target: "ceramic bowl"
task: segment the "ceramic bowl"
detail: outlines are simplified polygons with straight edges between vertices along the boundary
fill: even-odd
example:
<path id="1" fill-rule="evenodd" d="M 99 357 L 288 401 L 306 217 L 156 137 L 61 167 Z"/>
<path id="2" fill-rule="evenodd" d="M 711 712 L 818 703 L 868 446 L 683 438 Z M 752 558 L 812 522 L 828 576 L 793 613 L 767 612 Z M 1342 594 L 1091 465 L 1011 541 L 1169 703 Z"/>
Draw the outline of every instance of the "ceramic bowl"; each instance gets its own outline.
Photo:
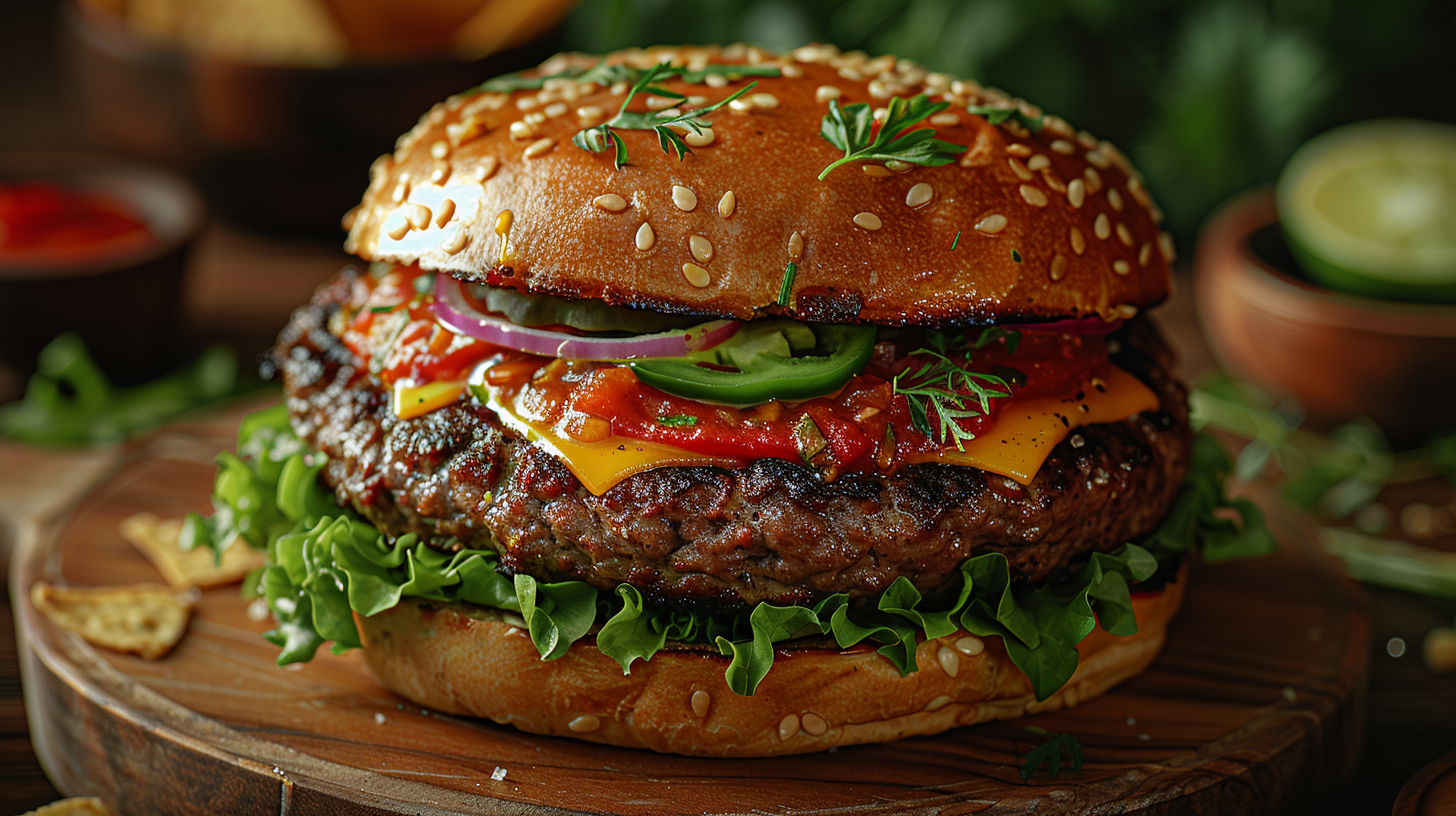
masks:
<path id="1" fill-rule="evenodd" d="M 1260 190 L 1233 201 L 1213 217 L 1199 239 L 1195 261 L 1195 288 L 1200 320 L 1213 353 L 1225 370 L 1277 396 L 1297 398 L 1313 427 L 1326 428 L 1363 414 L 1377 421 L 1397 446 L 1420 444 L 1433 429 L 1456 426 L 1456 306 L 1419 304 L 1370 299 L 1324 289 L 1303 275 L 1285 243 L 1271 190 Z"/>

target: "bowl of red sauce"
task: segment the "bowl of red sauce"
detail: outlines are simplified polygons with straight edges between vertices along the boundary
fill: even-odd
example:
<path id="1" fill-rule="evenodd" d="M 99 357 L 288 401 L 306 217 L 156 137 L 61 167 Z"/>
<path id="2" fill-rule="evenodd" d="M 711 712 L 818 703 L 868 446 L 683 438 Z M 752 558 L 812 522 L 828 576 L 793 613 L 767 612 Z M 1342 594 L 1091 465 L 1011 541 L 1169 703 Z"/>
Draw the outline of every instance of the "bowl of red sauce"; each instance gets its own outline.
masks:
<path id="1" fill-rule="evenodd" d="M 182 290 L 188 254 L 205 221 L 202 199 L 193 186 L 176 174 L 140 164 L 85 154 L 0 154 L 0 365 L 14 382 L 32 371 L 39 350 L 63 331 L 74 331 L 83 338 L 103 369 L 119 384 L 145 380 L 173 368 L 180 360 Z"/>

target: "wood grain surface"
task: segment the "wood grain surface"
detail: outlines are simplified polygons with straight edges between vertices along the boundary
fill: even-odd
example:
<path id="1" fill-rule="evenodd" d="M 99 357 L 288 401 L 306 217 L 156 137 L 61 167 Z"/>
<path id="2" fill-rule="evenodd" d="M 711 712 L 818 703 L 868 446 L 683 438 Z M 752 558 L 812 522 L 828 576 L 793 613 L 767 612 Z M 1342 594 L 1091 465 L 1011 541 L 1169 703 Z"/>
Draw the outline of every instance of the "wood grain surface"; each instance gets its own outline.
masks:
<path id="1" fill-rule="evenodd" d="M 1392 816 L 1453 816 L 1456 812 L 1456 750 L 1439 758 L 1418 772 L 1400 792 L 1392 809 Z"/>
<path id="2" fill-rule="evenodd" d="M 124 458 L 71 512 L 23 533 L 11 576 L 29 713 L 38 753 L 57 787 L 69 795 L 94 794 L 130 814 L 572 812 L 964 813 L 1095 812 L 1257 813 L 1274 811 L 1336 785 L 1357 756 L 1369 626 L 1359 592 L 1313 549 L 1306 531 L 1287 513 L 1272 516 L 1284 550 L 1271 560 L 1195 568 L 1183 612 L 1170 629 L 1168 646 L 1149 672 L 1102 697 L 1070 710 L 886 745 L 772 760 L 700 760 L 524 735 L 504 726 L 433 714 L 390 695 L 375 684 L 356 652 L 282 670 L 273 664 L 274 649 L 257 636 L 269 624 L 249 619 L 234 587 L 205 591 L 187 635 L 171 657 L 155 662 L 95 650 L 46 621 L 28 602 L 28 585 L 40 578 L 90 586 L 158 580 L 153 567 L 116 533 L 120 519 L 140 510 L 168 516 L 206 507 L 214 452 L 229 445 L 239 412 L 210 423 L 174 428 Z M 1084 769 L 1021 782 L 1018 759 L 1042 740 L 1022 728 L 1027 724 L 1076 735 L 1087 750 Z"/>

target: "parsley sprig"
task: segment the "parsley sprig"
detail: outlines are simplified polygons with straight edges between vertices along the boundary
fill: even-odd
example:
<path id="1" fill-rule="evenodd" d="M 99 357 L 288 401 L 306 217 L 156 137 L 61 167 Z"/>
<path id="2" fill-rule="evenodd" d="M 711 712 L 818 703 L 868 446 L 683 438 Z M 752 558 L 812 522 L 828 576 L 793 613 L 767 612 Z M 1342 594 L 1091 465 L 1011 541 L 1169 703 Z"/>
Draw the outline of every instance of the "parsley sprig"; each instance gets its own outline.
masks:
<path id="1" fill-rule="evenodd" d="M 652 84 L 677 76 L 696 76 L 707 71 L 687 72 L 684 67 L 663 62 L 644 72 L 630 88 L 616 115 L 605 123 L 577 132 L 572 142 L 582 149 L 594 153 L 601 153 L 611 148 L 615 150 L 614 163 L 617 169 L 628 163 L 625 144 L 615 129 L 654 130 L 664 153 L 670 156 L 675 152 L 680 162 L 691 150 L 680 133 L 671 128 L 678 127 L 700 133 L 712 123 L 700 117 L 716 110 L 753 89 L 757 83 L 752 83 L 714 104 L 694 110 L 671 112 L 673 110 L 639 112 L 626 110 L 638 93 L 648 93 L 677 100 L 686 100 L 686 95 Z M 745 69 L 753 66 L 718 66 L 724 68 Z"/>
<path id="2" fill-rule="evenodd" d="M 967 108 L 969 113 L 985 118 L 989 124 L 994 126 L 1001 125 L 1009 119 L 1014 120 L 1034 133 L 1039 133 L 1044 125 L 1045 116 L 1031 117 L 1016 107 L 1007 107 L 988 105 L 972 105 Z"/>
<path id="3" fill-rule="evenodd" d="M 846 153 L 844 157 L 831 163 L 817 177 L 822 180 L 837 167 L 855 161 L 883 161 L 894 160 L 927 166 L 940 166 L 954 161 L 955 156 L 966 151 L 966 147 L 935 138 L 935 130 L 930 127 L 909 129 L 950 106 L 945 102 L 933 102 L 924 94 L 908 99 L 893 97 L 889 102 L 883 123 L 875 131 L 873 114 L 867 102 L 841 106 L 837 100 L 829 101 L 829 113 L 822 120 L 820 136 Z"/>
<path id="4" fill-rule="evenodd" d="M 1026 731 L 1047 738 L 1043 744 L 1031 750 L 1025 757 L 1019 773 L 1023 781 L 1027 781 L 1045 764 L 1048 776 L 1055 777 L 1061 771 L 1062 751 L 1066 751 L 1072 770 L 1078 770 L 1082 768 L 1084 758 L 1082 745 L 1071 734 L 1053 733 L 1035 726 L 1025 726 Z"/>
<path id="5" fill-rule="evenodd" d="M 916 350 L 912 355 L 927 358 L 917 369 L 906 369 L 892 379 L 892 393 L 906 397 L 912 424 L 923 435 L 942 444 L 953 440 L 959 450 L 964 450 L 964 442 L 975 438 L 975 434 L 962 427 L 960 420 L 977 418 L 989 413 L 991 399 L 1011 396 L 1011 384 L 1025 385 L 1024 375 L 1012 369 L 1002 368 L 990 374 L 967 370 L 947 355 L 962 343 L 978 349 L 1004 338 L 1011 353 L 1015 352 L 1021 338 L 1020 332 L 992 326 L 983 330 L 973 343 L 964 336 L 935 331 L 926 333 L 927 347 Z M 937 424 L 930 423 L 932 410 Z"/>

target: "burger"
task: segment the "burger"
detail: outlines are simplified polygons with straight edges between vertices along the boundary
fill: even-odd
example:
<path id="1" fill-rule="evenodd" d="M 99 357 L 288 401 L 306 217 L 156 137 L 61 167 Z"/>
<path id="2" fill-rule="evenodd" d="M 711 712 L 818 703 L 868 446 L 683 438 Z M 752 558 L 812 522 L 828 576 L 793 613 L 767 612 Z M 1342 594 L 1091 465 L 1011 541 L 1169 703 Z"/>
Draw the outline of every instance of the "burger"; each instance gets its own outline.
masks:
<path id="1" fill-rule="evenodd" d="M 268 564 L 244 585 L 272 609 L 281 664 L 357 647 L 384 686 L 431 710 L 491 719 L 530 732 L 699 756 L 768 756 L 883 741 L 1080 704 L 1143 670 L 1156 656 L 1185 590 L 1187 553 L 1214 559 L 1256 554 L 1271 546 L 1255 507 L 1223 493 L 1228 462 L 1217 443 L 1194 434 L 1170 350 L 1143 313 L 1167 297 L 1173 248 L 1142 179 L 1115 147 L 1004 93 L 897 60 L 812 44 L 783 57 L 747 46 L 662 48 L 555 57 L 536 69 L 496 78 L 438 104 L 375 165 L 362 203 L 345 218 L 348 251 L 358 258 L 294 313 L 265 366 L 282 380 L 286 401 L 245 421 L 236 453 L 221 456 L 212 517 L 189 517 L 183 544 L 266 547 Z"/>

